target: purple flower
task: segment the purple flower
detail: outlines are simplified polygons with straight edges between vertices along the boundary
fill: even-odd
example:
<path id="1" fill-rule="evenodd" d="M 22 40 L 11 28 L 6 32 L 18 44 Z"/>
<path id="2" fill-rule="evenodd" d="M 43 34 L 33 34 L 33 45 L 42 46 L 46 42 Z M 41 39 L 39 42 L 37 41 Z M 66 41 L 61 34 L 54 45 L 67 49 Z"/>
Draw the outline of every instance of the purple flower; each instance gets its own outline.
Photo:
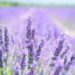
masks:
<path id="1" fill-rule="evenodd" d="M 2 55 L 3 44 L 2 33 L 2 27 L 0 27 L 0 67 L 3 67 L 3 62 L 2 58 L 3 54 Z"/>
<path id="2" fill-rule="evenodd" d="M 60 66 L 58 66 L 55 70 L 53 75 L 59 75 L 61 71 L 62 67 Z"/>
<path id="3" fill-rule="evenodd" d="M 14 70 L 14 75 L 19 75 L 19 71 L 20 67 L 19 63 L 16 63 Z"/>
<path id="4" fill-rule="evenodd" d="M 72 55 L 70 61 L 73 61 L 75 59 L 75 55 Z"/>
<path id="5" fill-rule="evenodd" d="M 54 54 L 54 56 L 52 58 L 53 62 L 51 63 L 50 64 L 51 67 L 54 67 L 55 65 L 54 61 L 56 61 L 58 56 L 59 56 L 60 53 L 63 47 L 64 39 L 61 39 L 58 44 L 58 46 L 55 51 Z"/>
<path id="6" fill-rule="evenodd" d="M 8 31 L 7 27 L 4 27 L 4 43 L 3 50 L 4 48 L 3 52 L 4 50 L 3 54 L 6 55 L 3 59 L 6 66 L 7 64 L 8 54 L 9 44 L 9 40 Z"/>
<path id="7" fill-rule="evenodd" d="M 54 55 L 56 57 L 59 55 L 63 47 L 63 45 L 64 39 L 62 40 L 60 40 L 58 44 L 58 48 L 56 48 Z"/>
<path id="8" fill-rule="evenodd" d="M 0 68 L 4 67 L 3 66 L 2 54 L 2 50 L 0 48 Z"/>
<path id="9" fill-rule="evenodd" d="M 33 63 L 34 57 L 33 46 L 32 42 L 28 47 L 28 54 L 29 58 L 27 59 L 29 59 L 28 63 L 31 64 Z"/>
<path id="10" fill-rule="evenodd" d="M 5 27 L 4 30 L 4 51 L 8 51 L 9 46 L 8 48 L 9 45 L 9 42 L 8 31 L 7 27 Z"/>
<path id="11" fill-rule="evenodd" d="M 30 68 L 28 74 L 26 75 L 34 75 L 34 68 Z"/>
<path id="12" fill-rule="evenodd" d="M 33 29 L 32 32 L 32 38 L 34 41 L 35 33 L 35 29 Z"/>
<path id="13" fill-rule="evenodd" d="M 3 47 L 3 40 L 2 37 L 3 39 L 2 34 L 2 27 L 0 27 L 0 46 Z"/>
<path id="14" fill-rule="evenodd" d="M 42 48 L 44 44 L 44 40 L 41 40 L 41 42 L 37 51 L 36 50 L 35 60 L 38 61 L 40 56 L 41 51 L 41 47 Z"/>
<path id="15" fill-rule="evenodd" d="M 24 53 L 21 61 L 21 69 L 24 69 L 26 65 L 25 58 L 26 60 L 26 55 Z"/>
<path id="16" fill-rule="evenodd" d="M 18 71 L 15 71 L 14 75 L 19 75 Z"/>
<path id="17" fill-rule="evenodd" d="M 31 19 L 29 17 L 27 27 L 26 32 L 27 30 L 26 35 L 27 40 L 26 41 L 27 43 L 30 42 L 32 36 L 31 27 Z"/>
<path id="18" fill-rule="evenodd" d="M 67 52 L 69 50 L 69 46 L 67 46 L 67 47 L 61 55 L 61 57 L 65 57 L 64 56 Z"/>
<path id="19" fill-rule="evenodd" d="M 27 31 L 26 34 L 26 41 L 27 47 L 26 47 L 28 50 L 28 65 L 34 64 L 33 63 L 34 57 L 33 44 L 35 42 L 31 41 L 34 40 L 35 30 L 33 30 L 35 29 L 31 30 L 31 23 L 32 23 L 30 18 L 27 20 L 28 22 L 26 30 Z M 30 68 L 30 66 L 27 67 Z"/>
<path id="20" fill-rule="evenodd" d="M 66 71 L 67 70 L 69 69 L 69 68 L 72 64 L 75 59 L 75 55 L 72 55 L 69 62 L 67 64 L 66 63 L 64 67 Z"/>

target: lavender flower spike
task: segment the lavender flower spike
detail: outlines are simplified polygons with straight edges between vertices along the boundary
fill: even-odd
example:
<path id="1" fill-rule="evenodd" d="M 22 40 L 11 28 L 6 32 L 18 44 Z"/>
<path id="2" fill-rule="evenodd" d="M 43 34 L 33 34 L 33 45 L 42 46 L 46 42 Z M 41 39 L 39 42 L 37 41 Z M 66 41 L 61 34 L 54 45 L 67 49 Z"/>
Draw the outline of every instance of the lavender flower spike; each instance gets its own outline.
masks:
<path id="1" fill-rule="evenodd" d="M 27 28 L 26 31 L 27 29 L 26 36 L 26 41 L 28 52 L 28 65 L 29 65 L 33 64 L 34 56 L 33 48 L 33 44 L 32 40 L 34 39 L 34 30 L 31 30 L 31 19 L 29 17 L 28 22 Z M 30 68 L 30 66 L 27 67 Z"/>
<path id="2" fill-rule="evenodd" d="M 3 42 L 2 31 L 2 27 L 0 27 L 0 45 L 1 49 L 3 46 Z"/>
<path id="3" fill-rule="evenodd" d="M 75 59 L 75 55 L 72 55 L 69 62 L 66 64 L 64 68 L 66 69 L 64 70 L 68 70 L 69 68 L 72 64 Z"/>
<path id="4" fill-rule="evenodd" d="M 58 49 L 57 47 L 56 50 L 54 54 L 56 56 L 58 56 L 60 53 L 63 47 L 63 45 L 64 39 L 62 40 L 60 40 L 58 45 Z"/>
<path id="5" fill-rule="evenodd" d="M 32 36 L 31 27 L 31 19 L 29 17 L 27 27 L 26 31 L 27 29 L 26 36 L 27 40 L 26 41 L 28 44 L 30 41 Z"/>
<path id="6" fill-rule="evenodd" d="M 19 75 L 19 71 L 20 67 L 19 63 L 16 63 L 14 70 L 14 75 Z"/>
<path id="7" fill-rule="evenodd" d="M 0 48 L 0 68 L 4 67 L 3 66 L 2 54 L 2 50 Z"/>
<path id="8" fill-rule="evenodd" d="M 21 69 L 24 69 L 26 65 L 26 55 L 24 51 L 23 52 L 21 63 L 20 66 L 21 64 Z"/>
<path id="9" fill-rule="evenodd" d="M 59 75 L 62 68 L 61 66 L 58 66 L 54 72 L 54 74 L 52 75 Z"/>
<path id="10" fill-rule="evenodd" d="M 56 60 L 60 53 L 63 47 L 64 39 L 61 39 L 58 44 L 58 47 L 56 49 L 54 53 L 54 57 L 52 57 L 52 60 Z"/>
<path id="11" fill-rule="evenodd" d="M 42 40 L 37 51 L 36 50 L 35 60 L 38 61 L 40 56 L 42 45 L 43 47 L 44 41 L 45 40 Z"/>
<path id="12" fill-rule="evenodd" d="M 33 48 L 33 44 L 30 44 L 28 48 L 29 50 L 28 49 L 29 56 L 28 54 L 29 58 L 29 62 L 27 63 L 32 64 L 33 63 L 34 57 Z"/>
<path id="13" fill-rule="evenodd" d="M 0 27 L 0 68 L 4 67 L 3 66 L 3 62 L 2 58 L 3 54 L 2 52 L 3 46 L 3 41 L 2 37 L 3 39 L 2 34 L 2 27 Z"/>
<path id="14" fill-rule="evenodd" d="M 34 68 L 32 68 L 34 67 L 30 68 L 28 74 L 26 75 L 34 75 Z"/>
<path id="15" fill-rule="evenodd" d="M 8 31 L 7 27 L 5 27 L 4 30 L 4 51 L 8 52 L 6 51 L 8 51 L 9 42 Z"/>

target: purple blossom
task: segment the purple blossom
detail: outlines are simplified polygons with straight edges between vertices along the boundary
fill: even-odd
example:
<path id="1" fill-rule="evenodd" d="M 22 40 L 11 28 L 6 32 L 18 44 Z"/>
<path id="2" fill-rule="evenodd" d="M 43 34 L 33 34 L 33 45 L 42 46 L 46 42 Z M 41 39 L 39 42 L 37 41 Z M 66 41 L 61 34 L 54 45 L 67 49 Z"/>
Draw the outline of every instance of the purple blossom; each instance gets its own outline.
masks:
<path id="1" fill-rule="evenodd" d="M 64 39 L 61 39 L 58 44 L 58 46 L 55 51 L 54 54 L 54 56 L 52 58 L 53 62 L 51 63 L 50 64 L 51 67 L 54 67 L 55 65 L 54 61 L 56 61 L 58 56 L 59 56 L 60 53 L 63 47 Z"/>
<path id="2" fill-rule="evenodd" d="M 26 60 L 26 55 L 24 53 L 21 61 L 21 69 L 24 69 L 26 65 L 26 61 L 25 58 Z"/>
<path id="3" fill-rule="evenodd" d="M 8 31 L 7 27 L 5 27 L 4 30 L 4 51 L 8 51 L 9 47 L 7 46 L 9 46 L 9 42 Z"/>
<path id="4" fill-rule="evenodd" d="M 56 57 L 59 55 L 63 47 L 64 39 L 62 40 L 60 40 L 58 44 L 58 48 L 56 48 L 54 55 Z"/>
<path id="5" fill-rule="evenodd" d="M 33 44 L 30 44 L 28 47 L 28 49 L 29 59 L 28 63 L 31 64 L 33 63 L 34 57 L 33 46 Z"/>
<path id="6" fill-rule="evenodd" d="M 69 68 L 72 64 L 75 59 L 75 55 L 72 55 L 69 62 L 67 64 L 66 63 L 64 67 L 66 71 L 67 70 L 69 69 Z"/>
<path id="7" fill-rule="evenodd" d="M 28 74 L 26 75 L 34 75 L 34 68 L 30 68 Z"/>
<path id="8" fill-rule="evenodd" d="M 53 75 L 59 75 L 61 71 L 62 67 L 60 66 L 58 66 L 55 70 Z"/>
<path id="9" fill-rule="evenodd" d="M 19 75 L 19 71 L 20 67 L 19 63 L 16 63 L 15 67 L 14 68 L 14 75 Z"/>
<path id="10" fill-rule="evenodd" d="M 6 66 L 7 64 L 8 55 L 9 45 L 9 38 L 8 31 L 7 27 L 4 27 L 4 41 L 3 45 L 4 43 L 3 50 L 4 48 L 3 53 L 5 55 L 3 59 Z"/>
<path id="11" fill-rule="evenodd" d="M 32 32 L 32 38 L 34 41 L 35 33 L 35 29 L 33 29 Z"/>
<path id="12" fill-rule="evenodd" d="M 41 40 L 41 42 L 39 46 L 37 52 L 36 50 L 35 60 L 38 61 L 41 53 L 41 50 L 44 44 L 44 40 Z"/>
<path id="13" fill-rule="evenodd" d="M 63 52 L 61 55 L 61 57 L 65 57 L 64 56 L 67 52 L 69 50 L 69 46 L 67 46 L 67 47 Z"/>
<path id="14" fill-rule="evenodd" d="M 0 68 L 4 67 L 3 66 L 3 62 L 2 58 L 3 54 L 2 52 L 3 46 L 3 41 L 2 37 L 3 39 L 2 34 L 2 27 L 0 27 Z"/>
<path id="15" fill-rule="evenodd" d="M 0 27 L 0 46 L 3 47 L 3 42 L 2 31 L 2 27 Z"/>
<path id="16" fill-rule="evenodd" d="M 27 20 L 28 22 L 26 30 L 27 31 L 26 34 L 26 38 L 27 38 L 26 42 L 29 43 L 31 39 L 32 35 L 31 28 L 31 19 L 30 18 Z"/>
<path id="17" fill-rule="evenodd" d="M 31 30 L 31 19 L 30 18 L 26 21 L 28 21 L 27 27 L 26 31 L 27 29 L 26 36 L 26 41 L 28 52 L 28 62 L 29 66 L 31 64 L 33 64 L 34 57 L 33 44 L 34 42 L 31 41 L 34 40 L 35 30 L 33 30 L 35 29 Z M 27 67 L 30 68 L 30 66 Z"/>
<path id="18" fill-rule="evenodd" d="M 2 54 L 2 50 L 0 48 L 0 68 L 4 67 L 3 66 Z"/>
<path id="19" fill-rule="evenodd" d="M 10 69 L 11 65 L 13 68 L 12 64 L 15 65 L 14 74 L 14 75 L 46 75 L 44 74 L 47 70 L 48 74 L 50 72 L 51 74 L 51 70 L 48 68 L 52 68 L 48 66 L 51 61 L 51 57 L 54 62 L 50 64 L 55 66 L 52 71 L 54 70 L 54 71 L 53 75 L 61 75 L 60 73 L 62 69 L 62 67 L 57 63 L 58 59 L 61 60 L 63 59 L 63 62 L 61 61 L 62 66 L 63 64 L 63 69 L 69 69 L 69 67 L 72 65 L 73 61 L 75 65 L 74 59 L 75 61 L 75 56 L 73 55 L 70 59 L 70 61 L 68 61 L 67 57 L 70 57 L 67 54 L 69 50 L 73 49 L 74 49 L 74 44 L 72 44 L 72 48 L 70 49 L 69 48 L 68 46 L 65 50 L 64 45 L 64 39 L 61 40 L 62 36 L 60 36 L 60 31 L 62 31 L 60 27 L 58 28 L 56 24 L 61 24 L 57 22 L 59 21 L 55 18 L 61 16 L 61 14 L 56 16 L 57 17 L 52 17 L 52 21 L 51 22 L 48 14 L 50 14 L 48 9 L 46 13 L 46 9 L 42 8 L 38 9 L 34 8 L 30 9 L 29 7 L 24 10 L 25 9 L 21 7 L 21 10 L 19 11 L 19 7 L 16 11 L 16 16 L 14 10 L 15 9 L 17 8 L 12 7 L 12 10 L 11 7 L 1 7 L 1 13 L 3 10 L 3 15 L 2 13 L 0 14 L 1 18 L 0 19 L 2 24 L 7 24 L 8 27 L 7 29 L 7 27 L 4 27 L 4 31 L 3 33 L 1 25 L 0 27 L 0 68 L 4 68 L 8 69 L 6 70 L 7 72 L 9 68 Z M 33 21 L 35 24 L 38 23 L 37 25 L 39 32 L 38 30 L 36 34 L 34 27 L 32 30 L 32 22 L 30 17 L 27 19 L 27 28 L 23 30 L 25 30 L 25 31 L 21 30 L 26 27 L 26 26 L 26 23 L 25 25 L 22 24 L 23 20 L 27 18 L 30 15 L 32 15 Z M 38 47 L 38 43 L 40 37 L 41 37 L 44 36 L 45 38 L 45 42 L 42 40 Z M 53 8 L 51 12 L 52 15 L 52 12 L 55 16 L 54 12 L 58 13 L 59 12 L 58 10 L 60 10 L 62 13 L 62 8 L 61 11 L 59 8 L 56 12 L 56 10 L 57 9 Z M 42 71 L 40 70 L 41 71 L 40 74 L 39 74 L 36 72 L 35 68 L 36 69 L 41 67 Z M 45 28 L 47 32 L 47 30 L 49 30 L 48 34 L 49 35 L 45 37 L 44 34 L 45 34 Z M 13 21 L 9 23 L 6 22 L 9 21 L 9 18 L 13 19 Z M 8 65 L 5 65 L 5 63 L 7 60 L 7 58 L 9 58 L 8 63 Z M 22 51 L 24 48 L 27 53 L 22 53 Z M 53 56 L 55 56 L 52 58 L 53 49 L 55 48 Z M 14 29 L 15 31 L 14 27 L 15 28 L 19 30 L 15 32 Z M 10 34 L 8 35 L 8 28 L 10 32 L 9 32 Z M 40 33 L 41 30 L 41 33 L 44 33 L 42 36 Z M 12 38 L 10 42 L 9 37 Z M 67 40 L 70 40 L 68 37 L 67 38 Z M 26 11 L 27 10 L 28 12 L 26 13 L 25 13 Z M 56 65 L 57 65 L 59 66 L 57 68 Z M 57 44 L 58 46 L 56 49 Z M 57 40 L 60 39 L 60 41 Z M 34 67 L 31 67 L 33 66 L 34 64 Z M 8 14 L 10 15 L 6 15 L 7 14 Z M 62 19 L 63 21 L 63 16 Z M 9 53 L 8 55 L 6 54 Z M 29 67 L 28 69 L 26 68 Z M 9 75 L 10 71 L 8 74 Z M 9 12 L 10 10 L 10 14 Z M 18 11 L 19 13 L 18 15 Z M 19 14 L 21 13 L 23 14 Z M 6 18 L 4 17 L 6 16 Z M 54 20 L 54 24 L 53 22 Z M 25 34 L 26 31 L 26 35 Z M 4 32 L 4 36 L 3 34 Z M 23 34 L 23 38 L 22 36 Z M 70 42 L 72 41 L 68 41 Z M 16 62 L 16 66 L 15 64 Z M 49 75 L 51 75 L 50 73 Z M 14 13 L 11 13 L 12 12 Z M 19 28 L 16 28 L 17 27 Z M 45 47 L 44 45 L 45 44 Z M 12 60 L 14 61 L 11 61 Z M 65 65 L 65 68 L 64 67 Z"/>

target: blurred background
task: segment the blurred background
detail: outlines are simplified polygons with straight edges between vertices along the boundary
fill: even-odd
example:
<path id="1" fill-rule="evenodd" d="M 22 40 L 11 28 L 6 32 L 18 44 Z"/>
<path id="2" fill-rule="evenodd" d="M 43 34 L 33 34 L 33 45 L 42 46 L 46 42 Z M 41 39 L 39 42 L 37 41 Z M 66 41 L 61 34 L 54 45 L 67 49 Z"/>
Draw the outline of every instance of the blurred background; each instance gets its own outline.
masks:
<path id="1" fill-rule="evenodd" d="M 26 16 L 24 15 L 27 14 L 27 16 L 32 14 L 37 13 L 37 11 L 41 12 L 39 14 L 41 13 L 45 15 L 49 18 L 57 25 L 62 27 L 66 34 L 68 34 L 72 36 L 75 36 L 75 9 L 74 4 L 75 6 L 75 1 L 73 0 L 61 0 L 63 1 L 59 0 L 42 0 L 44 1 L 40 0 L 42 1 L 38 0 L 0 0 L 0 24 L 6 25 L 10 25 L 17 22 L 21 20 L 24 20 Z M 42 17 L 45 18 L 47 17 Z"/>
<path id="2" fill-rule="evenodd" d="M 57 5 L 75 5 L 75 1 L 73 0 L 40 0 L 42 1 L 38 0 L 0 0 L 0 2 L 4 2 L 6 4 L 16 4 L 14 3 L 21 5 L 19 4 L 30 5 L 39 5 L 37 6 L 41 5 L 46 6 L 55 5 L 59 6 Z"/>

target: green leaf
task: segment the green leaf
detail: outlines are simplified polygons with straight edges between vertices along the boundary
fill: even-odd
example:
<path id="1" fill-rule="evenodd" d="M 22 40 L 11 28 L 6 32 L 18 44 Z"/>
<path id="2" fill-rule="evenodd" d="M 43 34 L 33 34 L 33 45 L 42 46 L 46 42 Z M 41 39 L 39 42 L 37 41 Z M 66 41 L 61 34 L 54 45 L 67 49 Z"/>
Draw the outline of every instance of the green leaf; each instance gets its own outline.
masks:
<path id="1" fill-rule="evenodd" d="M 3 69 L 4 68 L 0 68 L 0 75 L 2 75 Z"/>
<path id="2" fill-rule="evenodd" d="M 5 75 L 13 75 L 13 69 L 9 67 L 7 67 L 5 73 Z"/>

